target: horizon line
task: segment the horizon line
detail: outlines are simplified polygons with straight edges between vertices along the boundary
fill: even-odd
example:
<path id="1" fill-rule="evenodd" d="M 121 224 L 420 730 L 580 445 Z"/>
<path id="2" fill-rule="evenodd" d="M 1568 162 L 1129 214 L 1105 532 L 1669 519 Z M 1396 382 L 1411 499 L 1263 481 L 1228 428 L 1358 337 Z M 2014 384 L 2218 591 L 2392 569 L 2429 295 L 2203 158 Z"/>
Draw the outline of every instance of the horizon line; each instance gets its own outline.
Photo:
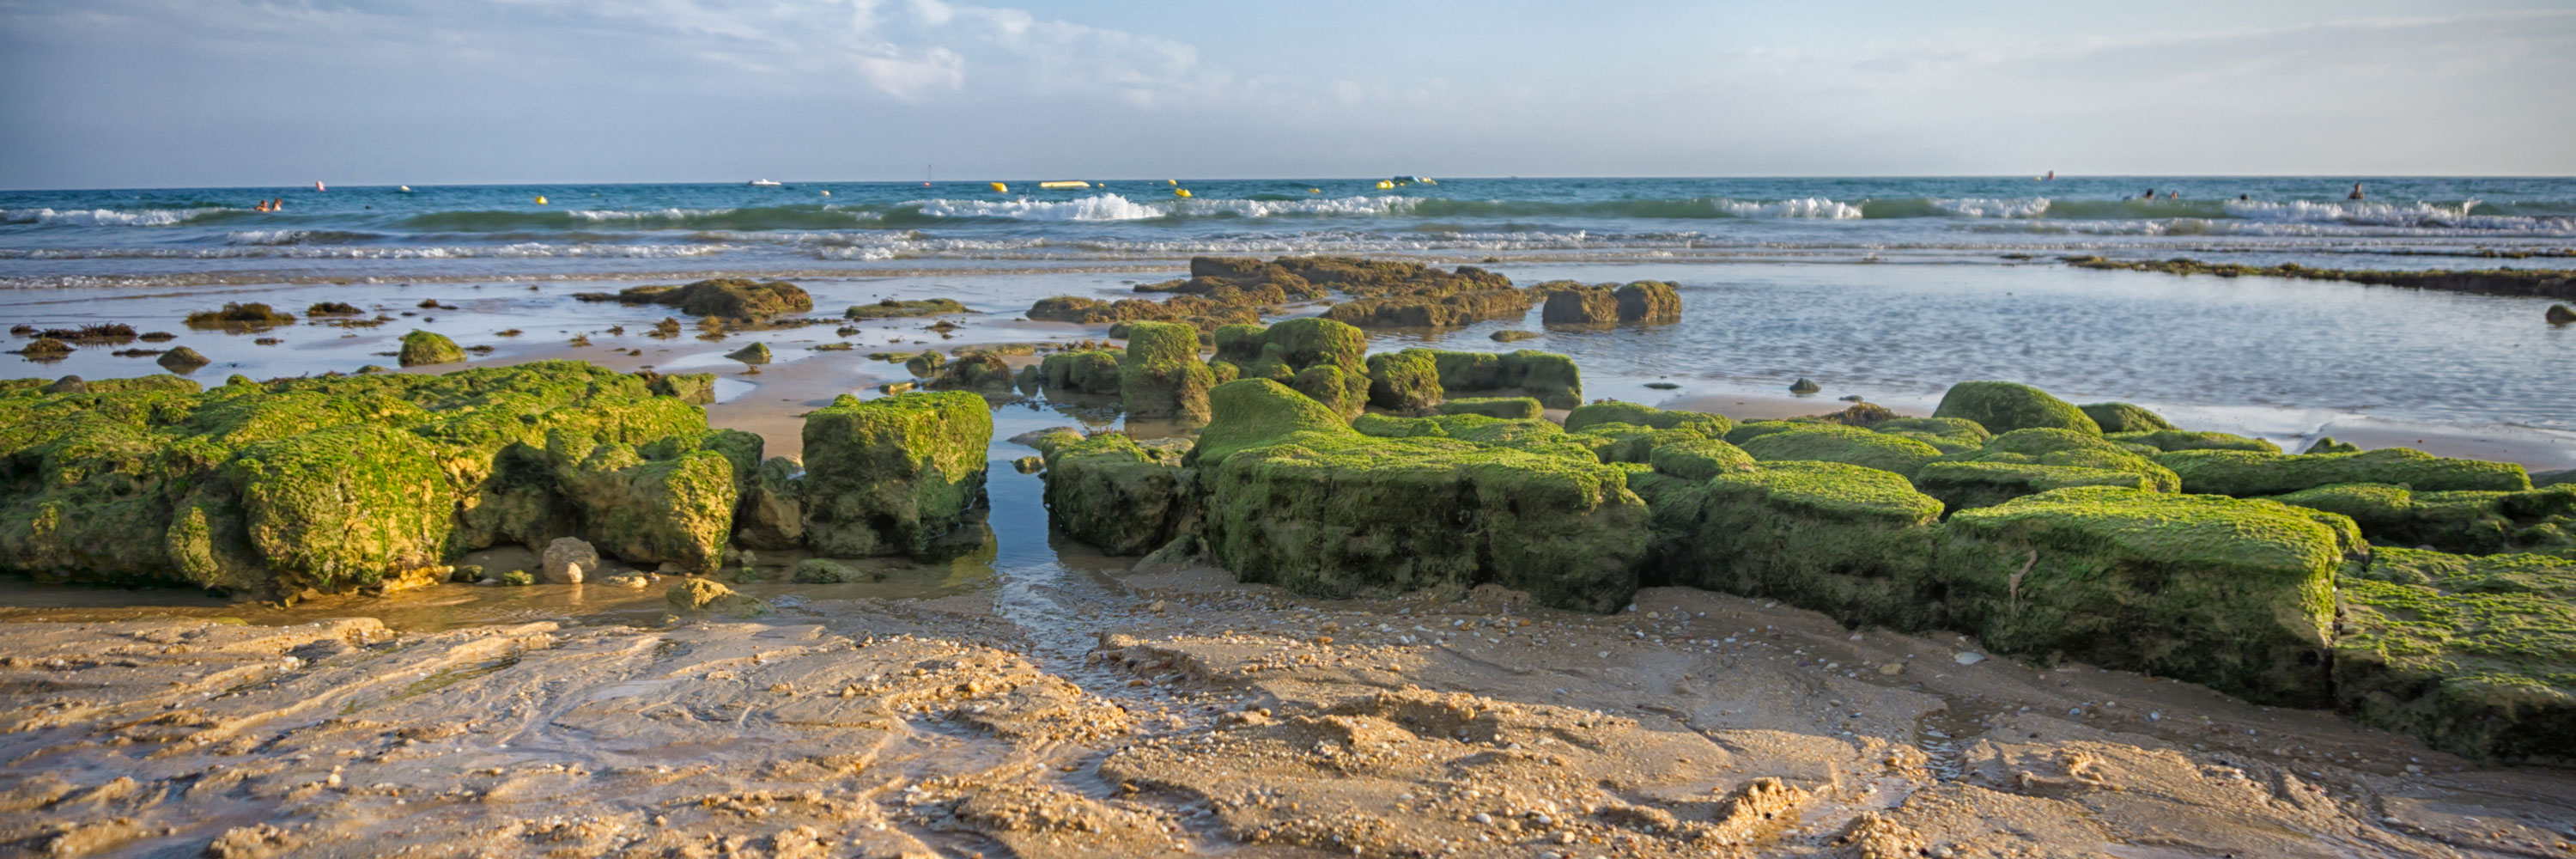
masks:
<path id="1" fill-rule="evenodd" d="M 1829 180 L 1980 179 L 2038 178 L 2030 173 L 1954 173 L 1950 174 L 1839 174 L 1637 175 L 1544 175 L 1454 176 L 1442 181 L 1588 180 L 1768 180 L 1799 179 Z M 2359 182 L 2420 179 L 2480 179 L 2551 180 L 2576 179 L 2576 175 L 2439 173 L 2403 174 L 2139 174 L 2089 173 L 2057 176 L 2056 181 L 2091 179 L 2309 179 Z M 1193 180 L 1171 177 L 1052 180 L 1033 177 L 932 180 L 920 184 L 985 184 L 991 182 L 1086 181 L 1098 184 L 1114 182 L 1341 182 L 1374 182 L 1389 176 L 1270 176 L 1202 177 Z M 550 180 L 511 182 L 352 183 L 340 186 L 355 189 L 410 187 L 461 188 L 650 185 L 748 185 L 748 181 L 600 181 Z M 285 184 L 161 186 L 143 185 L 86 187 L 28 187 L 0 188 L 0 193 L 287 189 L 303 188 L 308 181 Z M 781 181 L 787 185 L 913 185 L 915 180 L 857 179 L 800 179 Z"/>

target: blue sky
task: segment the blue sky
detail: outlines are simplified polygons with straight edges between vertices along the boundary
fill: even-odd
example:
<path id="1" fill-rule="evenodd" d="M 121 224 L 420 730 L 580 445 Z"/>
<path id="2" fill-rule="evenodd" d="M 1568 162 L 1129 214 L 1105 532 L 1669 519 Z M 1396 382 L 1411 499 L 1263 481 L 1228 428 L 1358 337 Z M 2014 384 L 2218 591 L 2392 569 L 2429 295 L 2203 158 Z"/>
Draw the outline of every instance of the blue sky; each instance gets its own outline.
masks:
<path id="1" fill-rule="evenodd" d="M 2576 6 L 2539 2 L 2218 2 L 1985 4 L 1634 2 L 1051 2 L 982 6 L 933 0 L 78 0 L 0 0 L 0 188 L 269 185 L 325 179 L 342 184 L 910 179 L 934 161 L 942 176 L 1221 177 L 1552 175 L 2317 174 L 2576 174 Z"/>

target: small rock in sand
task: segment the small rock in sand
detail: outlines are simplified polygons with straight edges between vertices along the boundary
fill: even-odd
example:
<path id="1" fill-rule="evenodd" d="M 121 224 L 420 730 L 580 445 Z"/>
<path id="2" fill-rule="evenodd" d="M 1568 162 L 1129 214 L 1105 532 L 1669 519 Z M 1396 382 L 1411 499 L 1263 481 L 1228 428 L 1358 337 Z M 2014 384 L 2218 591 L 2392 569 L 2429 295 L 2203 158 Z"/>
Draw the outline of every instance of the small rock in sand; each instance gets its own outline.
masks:
<path id="1" fill-rule="evenodd" d="M 1987 659 L 1984 655 L 1972 652 L 1962 652 L 1954 655 L 1954 662 L 1960 665 L 1974 665 Z"/>
<path id="2" fill-rule="evenodd" d="M 598 569 L 600 558 L 594 547 L 586 541 L 572 537 L 563 537 L 550 542 L 541 554 L 541 579 L 549 584 L 580 584 L 584 579 L 585 572 Z"/>

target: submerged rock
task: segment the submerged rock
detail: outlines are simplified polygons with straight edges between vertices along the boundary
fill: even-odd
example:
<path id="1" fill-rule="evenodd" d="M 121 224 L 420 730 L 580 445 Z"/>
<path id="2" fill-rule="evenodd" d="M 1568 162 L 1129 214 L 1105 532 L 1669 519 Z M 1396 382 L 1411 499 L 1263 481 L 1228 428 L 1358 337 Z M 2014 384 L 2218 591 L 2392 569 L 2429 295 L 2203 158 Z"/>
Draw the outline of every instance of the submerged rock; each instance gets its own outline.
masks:
<path id="1" fill-rule="evenodd" d="M 2544 317 L 2549 324 L 2558 325 L 2576 324 L 2576 309 L 2563 304 L 2553 304 L 2544 313 Z"/>
<path id="2" fill-rule="evenodd" d="M 189 347 L 183 345 L 175 347 L 156 358 L 156 364 L 175 373 L 189 373 L 212 362 L 201 354 Z"/>
<path id="3" fill-rule="evenodd" d="M 407 367 L 462 362 L 466 360 L 464 352 L 451 340 L 443 335 L 423 330 L 414 330 L 401 337 L 398 364 Z"/>
<path id="4" fill-rule="evenodd" d="M 682 286 L 642 286 L 625 289 L 615 295 L 614 300 L 627 304 L 658 304 L 676 308 L 685 314 L 702 317 L 756 320 L 792 313 L 810 312 L 814 307 L 809 293 L 792 283 L 780 281 L 758 282 L 737 278 L 703 280 Z"/>
<path id="5" fill-rule="evenodd" d="M 888 297 L 874 304 L 853 305 L 845 311 L 845 318 L 855 320 L 920 317 L 971 312 L 961 303 L 953 299 L 943 298 L 899 301 Z"/>
<path id="6" fill-rule="evenodd" d="M 771 350 L 763 343 L 755 342 L 728 354 L 723 357 L 748 364 L 761 365 L 770 363 L 773 356 Z"/>
<path id="7" fill-rule="evenodd" d="M 1821 386 L 1807 378 L 1801 377 L 1792 383 L 1788 388 L 1791 393 L 1803 395 L 1821 392 Z"/>
<path id="8" fill-rule="evenodd" d="M 1544 335 L 1538 332 L 1510 329 L 1492 332 L 1488 338 L 1494 341 L 1506 343 L 1538 338 Z"/>
<path id="9" fill-rule="evenodd" d="M 185 324 L 193 328 L 262 328 L 294 324 L 295 316 L 276 311 L 264 303 L 228 303 L 218 310 L 192 312 L 185 317 Z"/>

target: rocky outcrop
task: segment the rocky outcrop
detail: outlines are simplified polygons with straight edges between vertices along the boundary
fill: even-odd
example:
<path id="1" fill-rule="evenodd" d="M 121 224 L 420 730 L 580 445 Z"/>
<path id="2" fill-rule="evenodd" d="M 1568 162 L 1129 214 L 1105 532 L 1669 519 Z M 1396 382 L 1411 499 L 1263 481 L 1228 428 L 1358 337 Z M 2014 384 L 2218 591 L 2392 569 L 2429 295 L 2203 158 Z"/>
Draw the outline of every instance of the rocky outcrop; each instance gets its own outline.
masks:
<path id="1" fill-rule="evenodd" d="M 2000 433 L 2035 427 L 2066 429 L 2093 435 L 2101 435 L 2102 428 L 2081 409 L 2031 386 L 2001 381 L 1974 381 L 1955 384 L 1947 391 L 1934 413 L 1934 417 L 1954 417 L 1973 421 L 1990 431 Z"/>
<path id="2" fill-rule="evenodd" d="M 406 367 L 462 362 L 466 360 L 464 352 L 451 340 L 443 335 L 423 330 L 414 330 L 401 337 L 399 355 L 399 365 Z"/>
<path id="3" fill-rule="evenodd" d="M 737 277 L 698 281 L 682 286 L 647 286 L 631 287 L 613 295 L 587 293 L 576 296 L 585 300 L 612 300 L 627 304 L 657 304 L 676 308 L 682 313 L 694 316 L 753 321 L 794 313 L 808 313 L 814 308 L 810 294 L 793 283 L 778 281 L 757 282 Z"/>
<path id="4" fill-rule="evenodd" d="M 983 505 L 986 456 L 992 433 L 991 410 L 980 396 L 963 392 L 903 394 L 862 402 L 845 394 L 828 407 L 808 415 L 803 428 L 803 449 L 807 470 L 801 488 L 806 543 L 820 553 L 840 558 L 895 554 L 929 556 L 934 540 L 960 527 Z"/>
<path id="5" fill-rule="evenodd" d="M 1201 424 L 1209 419 L 1208 391 L 1215 385 L 1215 373 L 1199 359 L 1197 331 L 1188 326 L 1170 323 L 1141 322 L 1132 324 L 1127 331 L 1128 342 L 1121 359 L 1120 394 L 1130 416 L 1145 418 L 1166 418 Z"/>

